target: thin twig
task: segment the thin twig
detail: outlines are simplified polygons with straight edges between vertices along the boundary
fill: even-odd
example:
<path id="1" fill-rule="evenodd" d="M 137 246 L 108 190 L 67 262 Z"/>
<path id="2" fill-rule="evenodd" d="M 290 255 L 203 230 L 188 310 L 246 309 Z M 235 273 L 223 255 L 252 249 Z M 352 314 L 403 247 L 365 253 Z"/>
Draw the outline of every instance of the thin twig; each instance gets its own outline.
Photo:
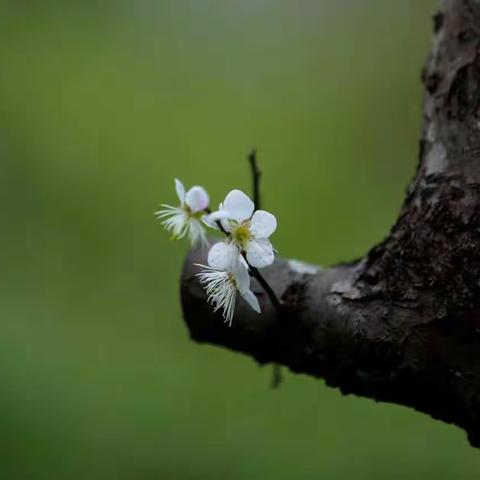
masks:
<path id="1" fill-rule="evenodd" d="M 260 188 L 260 184 L 261 172 L 258 167 L 257 156 L 257 149 L 253 148 L 248 156 L 251 169 L 253 184 L 253 197 L 256 210 L 260 209 L 261 205 Z M 278 299 L 275 293 L 266 280 L 262 276 L 257 268 L 249 265 L 249 271 L 251 276 L 257 279 L 257 280 L 268 295 L 271 302 L 276 309 L 281 309 L 281 303 Z M 244 253 L 244 257 L 247 262 L 246 256 Z"/>
<path id="2" fill-rule="evenodd" d="M 281 303 L 273 290 L 257 268 L 249 265 L 249 269 L 250 275 L 256 279 L 262 287 L 269 298 L 273 306 L 277 309 L 281 309 Z"/>
<path id="3" fill-rule="evenodd" d="M 257 210 L 261 209 L 260 184 L 261 171 L 259 170 L 257 160 L 257 151 L 254 147 L 248 156 L 248 158 L 252 172 L 253 186 L 253 200 L 255 205 L 255 209 Z"/>
<path id="4" fill-rule="evenodd" d="M 246 253 L 242 252 L 243 257 L 247 263 L 250 276 L 256 279 L 267 295 L 274 308 L 278 311 L 281 309 L 281 303 L 272 288 L 261 274 L 257 268 L 250 265 L 246 257 Z M 257 154 L 256 149 L 252 149 L 252 150 L 248 157 L 250 163 L 253 181 L 253 195 L 255 210 L 260 209 L 260 181 L 261 173 L 258 167 L 257 160 Z M 282 374 L 280 365 L 274 362 L 271 384 L 271 389 L 277 389 L 283 381 Z M 221 232 L 225 234 L 227 237 L 231 234 L 225 230 L 220 220 L 216 220 L 216 224 Z M 208 214 L 212 213 L 210 208 L 208 208 L 204 211 Z"/>
<path id="5" fill-rule="evenodd" d="M 261 172 L 258 167 L 257 158 L 257 151 L 254 147 L 248 156 L 252 174 L 253 186 L 253 199 L 256 211 L 257 210 L 261 209 L 260 184 Z M 262 287 L 268 296 L 272 304 L 278 312 L 281 308 L 281 304 L 274 291 L 255 266 L 249 266 L 249 274 L 256 279 Z M 281 366 L 275 362 L 273 365 L 273 371 L 271 383 L 271 389 L 277 389 L 283 381 Z M 246 260 L 245 253 L 244 256 Z"/>
<path id="6" fill-rule="evenodd" d="M 226 235 L 227 236 L 229 236 L 229 233 L 224 229 L 223 225 L 222 225 L 220 220 L 216 220 L 215 222 L 220 231 Z M 208 208 L 204 211 L 208 214 L 211 214 L 212 212 L 210 208 Z"/>

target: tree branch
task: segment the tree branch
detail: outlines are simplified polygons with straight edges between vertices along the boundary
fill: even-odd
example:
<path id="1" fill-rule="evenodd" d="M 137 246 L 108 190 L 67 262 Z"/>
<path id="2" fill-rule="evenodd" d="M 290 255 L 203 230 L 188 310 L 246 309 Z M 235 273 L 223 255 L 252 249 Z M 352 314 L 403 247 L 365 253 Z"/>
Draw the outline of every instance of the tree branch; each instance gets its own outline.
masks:
<path id="1" fill-rule="evenodd" d="M 193 340 L 211 343 L 246 353 L 261 363 L 274 362 L 287 366 L 293 371 L 324 378 L 327 384 L 349 393 L 409 406 L 465 429 L 472 445 L 480 447 L 480 4 L 477 0 L 444 0 L 442 11 L 435 18 L 435 37 L 432 52 L 423 76 L 426 91 L 423 134 L 420 144 L 420 160 L 416 176 L 409 187 L 399 218 L 387 238 L 359 261 L 322 270 L 293 261 L 279 259 L 264 271 L 266 280 L 283 303 L 281 309 L 274 308 L 256 281 L 252 286 L 260 301 L 263 313 L 259 316 L 239 301 L 232 328 L 225 326 L 219 315 L 213 314 L 194 275 L 199 271 L 192 263 L 205 263 L 206 251 L 191 251 L 185 263 L 181 283 L 182 307 Z"/>

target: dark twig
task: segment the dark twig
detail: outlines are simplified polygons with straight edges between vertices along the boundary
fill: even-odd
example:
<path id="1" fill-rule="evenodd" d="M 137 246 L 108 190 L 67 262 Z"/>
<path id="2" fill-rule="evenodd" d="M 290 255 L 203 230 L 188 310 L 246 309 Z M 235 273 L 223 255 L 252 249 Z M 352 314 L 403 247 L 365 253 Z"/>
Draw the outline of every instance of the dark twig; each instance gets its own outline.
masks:
<path id="1" fill-rule="evenodd" d="M 216 220 L 215 222 L 220 231 L 226 235 L 227 236 L 229 236 L 229 233 L 224 229 L 223 225 L 222 225 L 220 220 Z M 210 208 L 208 208 L 204 211 L 208 214 L 211 214 L 212 212 Z"/>
<path id="2" fill-rule="evenodd" d="M 281 303 L 275 293 L 271 287 L 261 274 L 259 270 L 255 267 L 249 266 L 249 271 L 251 276 L 257 280 L 262 287 L 269 298 L 273 306 L 277 309 L 281 309 Z"/>
<path id="3" fill-rule="evenodd" d="M 257 210 L 261 209 L 260 184 L 261 172 L 258 167 L 257 158 L 257 151 L 254 147 L 248 156 L 251 169 L 253 184 L 253 199 L 256 211 Z M 256 267 L 250 266 L 250 275 L 256 279 L 262 287 L 268 296 L 272 304 L 278 312 L 281 308 L 281 304 L 272 288 L 264 278 Z M 282 381 L 282 373 L 280 365 L 276 363 L 273 363 L 273 372 L 271 384 L 271 388 L 275 389 L 279 387 Z"/>
<path id="4" fill-rule="evenodd" d="M 248 158 L 252 172 L 253 186 L 253 200 L 255 205 L 255 209 L 257 210 L 261 209 L 260 184 L 261 171 L 259 170 L 257 160 L 257 151 L 254 147 L 248 156 Z"/>
<path id="5" fill-rule="evenodd" d="M 261 172 L 258 167 L 257 156 L 257 149 L 253 148 L 248 156 L 251 169 L 253 184 L 253 197 L 255 206 L 255 210 L 259 210 L 261 208 L 260 185 Z M 260 284 L 267 294 L 271 302 L 276 309 L 281 308 L 281 304 L 275 293 L 266 280 L 262 276 L 257 268 L 249 265 L 249 271 L 251 276 L 257 279 Z M 245 254 L 244 256 L 245 260 L 247 260 Z"/>
<path id="6" fill-rule="evenodd" d="M 256 279 L 267 295 L 274 308 L 278 311 L 281 309 L 281 303 L 272 288 L 256 267 L 251 266 L 246 258 L 245 252 L 241 252 L 249 267 L 249 272 L 250 276 Z M 257 150 L 253 148 L 248 157 L 250 163 L 253 181 L 253 196 L 256 211 L 260 208 L 260 181 L 261 173 L 258 167 L 257 158 Z M 281 366 L 274 362 L 273 367 L 273 373 L 271 385 L 274 389 L 279 387 L 282 381 Z M 220 231 L 228 237 L 230 235 L 224 228 L 219 219 L 216 223 Z M 207 207 L 206 213 L 210 214 L 211 210 Z"/>

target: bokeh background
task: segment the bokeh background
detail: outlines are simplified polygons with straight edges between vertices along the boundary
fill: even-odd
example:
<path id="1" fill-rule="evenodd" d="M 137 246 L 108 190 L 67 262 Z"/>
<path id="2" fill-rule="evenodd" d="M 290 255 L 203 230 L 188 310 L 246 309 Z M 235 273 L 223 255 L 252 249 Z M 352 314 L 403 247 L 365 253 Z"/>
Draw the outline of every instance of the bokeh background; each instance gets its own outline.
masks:
<path id="1" fill-rule="evenodd" d="M 414 173 L 421 118 L 420 73 L 431 41 L 431 17 L 437 6 L 435 0 L 216 0 L 54 1 L 0 0 L 0 399 L 0 480 L 102 479 L 137 480 L 172 479 L 474 479 L 480 471 L 480 453 L 469 446 L 463 432 L 405 408 L 354 397 L 344 397 L 313 378 L 288 374 L 279 391 L 269 390 L 271 368 L 259 368 L 251 359 L 217 348 L 192 344 L 182 321 L 178 295 L 178 279 L 187 244 L 171 242 L 152 215 L 160 203 L 176 202 L 172 178 L 207 186 L 215 204 L 232 188 L 250 189 L 250 178 L 245 157 L 252 145 L 259 147 L 265 206 L 279 217 L 275 243 L 282 255 L 325 265 L 358 257 L 384 236 L 396 217 L 408 181 Z"/>

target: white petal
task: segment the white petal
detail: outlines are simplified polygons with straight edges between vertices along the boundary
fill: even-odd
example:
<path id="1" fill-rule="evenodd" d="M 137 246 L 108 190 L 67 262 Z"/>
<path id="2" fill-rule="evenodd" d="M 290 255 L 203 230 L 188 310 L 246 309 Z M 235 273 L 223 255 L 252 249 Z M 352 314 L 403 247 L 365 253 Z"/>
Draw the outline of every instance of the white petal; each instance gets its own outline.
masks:
<path id="1" fill-rule="evenodd" d="M 247 262 L 243 256 L 243 255 L 240 254 L 238 257 L 239 263 L 244 266 L 247 270 L 248 272 L 249 267 Z"/>
<path id="2" fill-rule="evenodd" d="M 180 180 L 176 179 L 175 180 L 175 187 L 177 195 L 179 199 L 182 204 L 184 203 L 186 194 L 185 192 L 185 188 L 183 184 Z"/>
<path id="3" fill-rule="evenodd" d="M 219 230 L 219 228 L 216 221 L 213 218 L 212 220 L 211 214 L 209 214 L 202 217 L 202 222 L 203 220 L 204 224 L 211 228 L 218 230 Z"/>
<path id="4" fill-rule="evenodd" d="M 215 229 L 220 230 L 218 223 L 220 221 L 221 225 L 226 232 L 231 232 L 232 226 L 229 221 L 230 215 L 227 211 L 223 209 L 223 204 L 220 202 L 219 209 L 204 217 L 203 216 L 203 221 L 210 227 Z"/>
<path id="5" fill-rule="evenodd" d="M 248 271 L 248 267 L 245 261 L 241 255 L 236 256 L 236 262 L 232 266 L 232 271 L 234 275 L 237 288 L 241 294 L 249 290 L 250 286 L 250 277 Z"/>
<path id="6" fill-rule="evenodd" d="M 245 291 L 244 293 L 240 292 L 240 293 L 242 297 L 252 308 L 252 309 L 258 313 L 261 313 L 261 309 L 257 298 L 254 293 L 250 290 Z"/>
<path id="7" fill-rule="evenodd" d="M 222 209 L 228 212 L 230 218 L 236 220 L 240 222 L 244 220 L 249 219 L 254 211 L 254 204 L 250 198 L 245 194 L 239 190 L 232 190 L 226 197 L 222 206 Z"/>
<path id="8" fill-rule="evenodd" d="M 211 267 L 222 270 L 230 270 L 234 264 L 238 259 L 239 254 L 238 249 L 234 246 L 230 244 L 223 242 L 218 242 L 212 246 L 208 254 L 208 265 Z"/>
<path id="9" fill-rule="evenodd" d="M 194 186 L 186 193 L 185 200 L 186 203 L 194 213 L 205 210 L 209 204 L 209 198 L 208 194 L 204 188 L 200 186 Z"/>
<path id="10" fill-rule="evenodd" d="M 219 210 L 203 217 L 203 221 L 211 228 L 219 229 L 217 221 L 221 222 L 223 228 L 229 233 L 231 229 L 228 221 L 226 221 L 229 217 L 229 213 L 223 210 Z"/>
<path id="11" fill-rule="evenodd" d="M 273 248 L 269 240 L 265 239 L 254 239 L 248 243 L 246 248 L 247 260 L 249 263 L 251 265 L 258 268 L 262 268 L 270 265 L 274 262 L 274 257 Z"/>
<path id="12" fill-rule="evenodd" d="M 261 210 L 257 210 L 253 215 L 250 228 L 251 232 L 255 238 L 267 238 L 274 233 L 277 227 L 277 221 L 275 216 L 268 212 Z"/>

